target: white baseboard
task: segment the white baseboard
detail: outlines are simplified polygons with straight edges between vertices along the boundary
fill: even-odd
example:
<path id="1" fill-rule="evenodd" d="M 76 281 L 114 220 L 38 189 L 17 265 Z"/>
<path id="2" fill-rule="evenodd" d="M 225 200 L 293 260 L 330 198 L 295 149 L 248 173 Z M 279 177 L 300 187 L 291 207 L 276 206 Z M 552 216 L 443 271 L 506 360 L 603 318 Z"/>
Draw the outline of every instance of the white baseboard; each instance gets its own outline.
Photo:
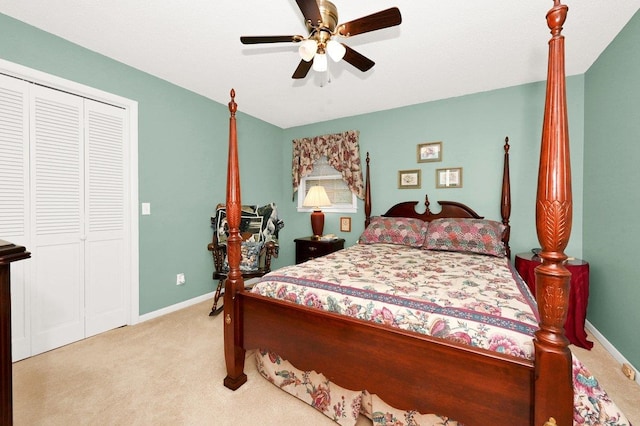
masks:
<path id="1" fill-rule="evenodd" d="M 163 308 L 140 316 L 139 315 L 138 322 L 142 322 L 165 315 L 210 299 L 213 299 L 214 295 L 214 291 L 206 294 Z"/>
<path id="2" fill-rule="evenodd" d="M 132 325 L 165 315 L 176 311 L 196 304 L 214 298 L 215 292 L 211 292 L 170 306 L 139 316 L 137 321 L 133 322 Z M 255 284 L 261 278 L 257 277 L 245 281 L 245 286 L 249 286 Z"/>
<path id="3" fill-rule="evenodd" d="M 636 372 L 636 376 L 635 381 L 640 385 L 640 374 L 638 374 L 639 370 L 628 361 L 607 339 L 587 320 L 585 323 L 585 327 L 602 345 L 617 362 L 621 365 L 625 363 L 631 366 Z"/>

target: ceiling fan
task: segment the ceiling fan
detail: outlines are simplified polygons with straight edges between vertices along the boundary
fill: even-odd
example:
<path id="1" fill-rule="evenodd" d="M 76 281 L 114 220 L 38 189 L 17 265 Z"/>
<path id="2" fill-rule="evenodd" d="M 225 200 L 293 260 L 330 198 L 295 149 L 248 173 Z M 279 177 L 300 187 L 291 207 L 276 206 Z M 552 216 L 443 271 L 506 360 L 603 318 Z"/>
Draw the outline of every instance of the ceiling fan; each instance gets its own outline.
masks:
<path id="1" fill-rule="evenodd" d="M 241 36 L 241 43 L 246 44 L 277 43 L 286 42 L 300 43 L 299 52 L 302 59 L 291 77 L 297 79 L 305 78 L 311 68 L 319 72 L 327 71 L 327 55 L 337 62 L 342 59 L 365 73 L 374 66 L 375 62 L 364 56 L 348 46 L 336 40 L 337 37 L 347 38 L 355 35 L 399 25 L 402 20 L 399 9 L 394 7 L 338 25 L 338 15 L 336 6 L 328 0 L 295 0 L 303 15 L 309 35 L 305 37 L 301 35 L 273 36 Z"/>

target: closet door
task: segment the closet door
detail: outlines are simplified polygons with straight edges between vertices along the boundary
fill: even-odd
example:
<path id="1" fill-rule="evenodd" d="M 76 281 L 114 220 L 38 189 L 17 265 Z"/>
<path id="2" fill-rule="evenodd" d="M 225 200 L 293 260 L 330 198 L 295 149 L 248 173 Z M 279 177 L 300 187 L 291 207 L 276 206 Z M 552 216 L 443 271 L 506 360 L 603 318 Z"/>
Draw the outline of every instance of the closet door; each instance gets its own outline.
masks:
<path id="1" fill-rule="evenodd" d="M 83 241 L 86 237 L 83 231 L 84 206 L 83 117 L 83 98 L 33 85 L 31 92 L 31 144 L 31 215 L 32 237 L 30 250 L 32 254 L 31 287 L 31 321 L 32 353 L 37 354 L 84 338 L 84 258 Z"/>
<path id="2" fill-rule="evenodd" d="M 129 288 L 129 263 L 130 255 L 125 237 L 128 233 L 126 217 L 127 169 L 125 159 L 124 135 L 126 127 L 124 110 L 119 108 L 85 99 L 85 204 L 86 208 L 85 277 L 85 305 L 86 337 L 100 333 L 126 324 L 129 310 L 126 304 L 126 292 Z"/>
<path id="3" fill-rule="evenodd" d="M 12 339 L 13 361 L 19 360 L 129 323 L 131 286 L 131 259 L 132 225 L 130 221 L 131 197 L 130 111 L 117 107 L 0 74 L 0 238 L 26 247 L 32 254 L 32 258 L 11 267 Z"/>
<path id="4" fill-rule="evenodd" d="M 28 124 L 29 104 L 29 83 L 13 78 L 0 75 L 0 238 L 29 248 L 29 198 L 28 194 L 29 174 L 29 128 Z M 14 263 L 11 268 L 12 341 L 13 360 L 22 359 L 29 356 L 31 352 L 30 333 L 30 319 L 27 308 L 29 303 L 28 273 L 31 260 Z"/>

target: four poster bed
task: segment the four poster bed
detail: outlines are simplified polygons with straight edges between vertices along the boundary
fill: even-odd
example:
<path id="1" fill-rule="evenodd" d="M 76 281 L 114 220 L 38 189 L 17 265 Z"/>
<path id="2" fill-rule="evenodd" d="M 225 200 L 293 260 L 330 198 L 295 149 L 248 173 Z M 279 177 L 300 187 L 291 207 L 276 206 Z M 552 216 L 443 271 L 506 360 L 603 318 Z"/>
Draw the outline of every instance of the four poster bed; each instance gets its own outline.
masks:
<path id="1" fill-rule="evenodd" d="M 365 390 L 393 407 L 425 413 L 439 413 L 468 425 L 500 424 L 541 426 L 553 418 L 560 425 L 572 425 L 574 416 L 574 365 L 563 327 L 567 310 L 570 276 L 563 264 L 571 227 L 572 203 L 564 71 L 564 41 L 561 31 L 568 8 L 556 1 L 546 17 L 552 36 L 549 46 L 549 62 L 536 209 L 536 222 L 543 263 L 536 269 L 538 305 L 509 263 L 509 218 L 511 209 L 507 139 L 505 146 L 500 222 L 485 221 L 469 207 L 455 202 L 440 202 L 440 212 L 432 213 L 427 202 L 427 212 L 420 214 L 415 211 L 416 202 L 400 203 L 379 217 L 371 218 L 371 198 L 368 156 L 365 197 L 366 229 L 358 246 L 307 263 L 313 269 L 302 272 L 294 266 L 275 271 L 261 279 L 252 292 L 245 291 L 239 264 L 241 236 L 239 232 L 241 200 L 235 115 L 237 108 L 232 90 L 227 184 L 228 256 L 230 269 L 224 292 L 224 345 L 227 374 L 223 385 L 234 390 L 245 383 L 244 363 L 246 350 L 261 349 L 263 354 L 276 354 L 300 369 L 319 371 L 330 381 L 348 389 Z M 507 300 L 514 318 L 501 319 L 489 311 L 490 322 L 483 322 L 480 315 L 470 314 L 468 295 L 464 295 L 464 309 L 449 305 L 442 294 L 429 293 L 430 301 L 423 303 L 410 298 L 413 284 L 397 285 L 386 277 L 381 278 L 391 289 L 380 294 L 368 277 L 352 276 L 334 286 L 320 269 L 321 264 L 332 263 L 334 269 L 360 272 L 366 263 L 379 265 L 400 250 L 405 263 L 390 261 L 408 275 L 419 265 L 430 265 L 430 273 L 446 264 L 456 266 L 443 272 L 455 276 L 459 263 L 486 275 L 484 294 L 490 286 L 496 297 Z M 409 244 L 375 244 L 377 236 L 401 222 L 401 227 L 428 235 L 433 226 L 471 226 L 482 221 L 483 233 L 490 228 L 503 247 L 490 255 L 452 253 L 441 246 L 425 247 L 408 237 Z M 424 316 L 453 312 L 453 319 L 430 319 L 423 324 L 411 317 L 402 325 L 387 323 L 396 321 L 400 312 L 419 312 L 417 305 L 436 305 L 435 298 L 445 305 Z M 330 296 L 322 301 L 291 303 L 291 294 L 306 295 L 314 282 L 323 287 L 343 288 L 341 296 Z M 514 349 L 505 351 L 505 344 L 492 347 L 489 336 L 499 333 L 491 327 L 507 324 L 504 341 L 514 342 Z M 387 311 L 375 304 L 397 298 L 398 311 L 387 315 L 370 315 Z M 366 250 L 373 246 L 382 248 L 383 254 L 373 254 Z M 464 332 L 451 330 L 464 319 Z M 368 305 L 363 317 L 352 312 Z M 355 280 L 366 280 L 364 288 L 356 288 Z M 416 255 L 409 254 L 402 245 L 411 245 Z M 514 285 L 508 289 L 505 283 L 510 280 Z M 286 286 L 302 284 L 303 289 Z M 469 329 L 481 330 L 473 336 Z"/>

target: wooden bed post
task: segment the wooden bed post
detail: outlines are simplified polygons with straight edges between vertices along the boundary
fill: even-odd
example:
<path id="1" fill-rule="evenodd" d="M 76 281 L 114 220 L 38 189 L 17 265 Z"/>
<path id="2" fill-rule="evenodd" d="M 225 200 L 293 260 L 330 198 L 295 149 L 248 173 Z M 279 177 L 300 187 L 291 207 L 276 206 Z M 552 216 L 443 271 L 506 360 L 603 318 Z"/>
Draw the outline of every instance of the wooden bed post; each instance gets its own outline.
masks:
<path id="1" fill-rule="evenodd" d="M 503 180 L 502 185 L 501 208 L 501 212 L 502 222 L 505 227 L 505 230 L 502 239 L 505 245 L 506 255 L 507 259 L 510 259 L 511 253 L 509 242 L 510 238 L 510 225 L 511 203 L 510 181 L 509 166 L 509 138 L 505 136 L 504 153 Z"/>
<path id="2" fill-rule="evenodd" d="M 242 346 L 242 335 L 240 305 L 236 293 L 244 291 L 244 284 L 242 274 L 239 268 L 241 257 L 241 238 L 239 229 L 241 217 L 241 196 L 236 124 L 235 114 L 238 106 L 235 102 L 235 90 L 230 91 L 231 100 L 228 105 L 230 113 L 228 158 L 227 175 L 226 210 L 229 233 L 229 237 L 227 241 L 227 254 L 229 266 L 229 274 L 225 282 L 224 305 L 224 350 L 227 373 L 223 384 L 234 391 L 247 381 L 247 377 L 244 371 L 245 350 Z"/>
<path id="3" fill-rule="evenodd" d="M 569 294 L 570 274 L 564 265 L 567 257 L 564 251 L 568 243 L 572 224 L 572 206 L 571 177 L 566 99 L 564 56 L 564 37 L 561 33 L 568 9 L 567 5 L 562 5 L 559 0 L 554 0 L 554 6 L 547 14 L 547 23 L 553 36 L 549 42 L 549 56 L 547 86 L 541 146 L 536 207 L 536 222 L 538 238 L 542 248 L 540 255 L 543 263 L 536 268 L 536 297 L 540 314 L 540 328 L 535 334 L 534 342 L 536 363 L 534 393 L 535 401 L 534 424 L 539 425 L 554 417 L 559 425 L 572 425 L 573 406 L 572 358 L 564 332 L 564 323 L 566 319 Z"/>
<path id="4" fill-rule="evenodd" d="M 366 165 L 365 188 L 365 198 L 364 202 L 365 218 L 365 229 L 367 228 L 370 222 L 371 218 L 371 206 L 372 198 L 371 200 L 370 179 L 370 160 L 369 151 L 366 154 Z"/>

